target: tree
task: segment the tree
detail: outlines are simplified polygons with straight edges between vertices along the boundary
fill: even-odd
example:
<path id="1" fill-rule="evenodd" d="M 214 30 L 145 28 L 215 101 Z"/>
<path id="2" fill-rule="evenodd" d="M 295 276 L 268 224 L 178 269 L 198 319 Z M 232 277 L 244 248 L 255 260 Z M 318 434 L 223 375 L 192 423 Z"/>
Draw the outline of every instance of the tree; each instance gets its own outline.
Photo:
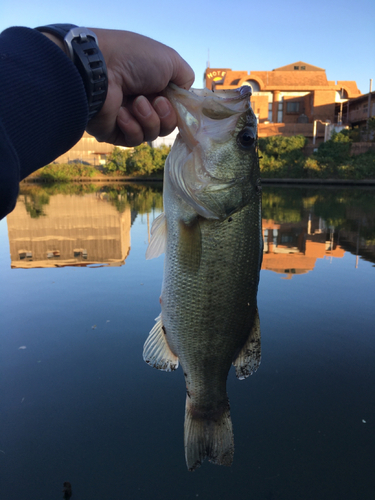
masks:
<path id="1" fill-rule="evenodd" d="M 127 161 L 131 153 L 131 149 L 124 149 L 117 147 L 115 147 L 112 152 L 109 156 L 107 161 L 103 169 L 105 173 L 120 172 L 123 174 L 127 174 Z"/>

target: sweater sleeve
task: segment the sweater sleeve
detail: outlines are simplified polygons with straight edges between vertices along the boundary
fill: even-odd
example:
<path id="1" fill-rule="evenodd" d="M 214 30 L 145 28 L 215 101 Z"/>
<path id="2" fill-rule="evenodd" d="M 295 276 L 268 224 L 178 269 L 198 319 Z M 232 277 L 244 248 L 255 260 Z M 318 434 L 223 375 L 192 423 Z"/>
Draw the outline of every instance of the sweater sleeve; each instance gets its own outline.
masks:
<path id="1" fill-rule="evenodd" d="M 0 34 L 0 73 L 2 77 L 2 87 L 0 97 L 0 219 L 14 209 L 19 189 L 19 182 L 34 171 L 49 163 L 72 147 L 82 136 L 87 124 L 88 116 L 87 98 L 82 80 L 74 65 L 62 50 L 41 33 L 28 28 L 14 27 L 6 30 Z"/>

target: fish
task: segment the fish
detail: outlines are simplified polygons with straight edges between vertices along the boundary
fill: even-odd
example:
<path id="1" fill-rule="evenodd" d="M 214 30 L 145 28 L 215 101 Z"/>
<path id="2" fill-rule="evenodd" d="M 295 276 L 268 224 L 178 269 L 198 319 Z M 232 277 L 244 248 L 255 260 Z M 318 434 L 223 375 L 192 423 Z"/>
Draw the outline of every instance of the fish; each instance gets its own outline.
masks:
<path id="1" fill-rule="evenodd" d="M 262 256 L 261 187 L 257 141 L 257 121 L 250 105 L 251 88 L 246 86 L 233 90 L 213 92 L 207 89 L 184 90 L 170 83 L 165 93 L 177 113 L 179 133 L 165 163 L 163 193 L 164 211 L 153 222 L 150 242 L 146 252 L 146 260 L 165 254 L 162 289 L 160 299 L 161 311 L 144 345 L 143 356 L 146 363 L 159 370 L 175 371 L 181 363 L 186 385 L 186 397 L 184 435 L 185 458 L 188 470 L 193 471 L 206 459 L 216 464 L 231 466 L 234 454 L 234 438 L 226 386 L 227 376 L 233 363 L 238 379 L 244 379 L 257 370 L 261 357 L 261 343 L 257 296 Z"/>

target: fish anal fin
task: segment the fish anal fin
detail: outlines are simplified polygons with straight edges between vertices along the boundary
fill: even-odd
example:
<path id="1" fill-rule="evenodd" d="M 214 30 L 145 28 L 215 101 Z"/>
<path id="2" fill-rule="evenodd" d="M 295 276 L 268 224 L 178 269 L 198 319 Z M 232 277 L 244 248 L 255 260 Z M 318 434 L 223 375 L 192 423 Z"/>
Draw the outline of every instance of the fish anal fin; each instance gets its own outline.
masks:
<path id="1" fill-rule="evenodd" d="M 232 464 L 234 452 L 234 444 L 232 424 L 228 398 L 215 412 L 200 412 L 195 410 L 192 405 L 191 400 L 187 395 L 186 403 L 184 433 L 185 457 L 188 470 L 192 471 L 199 467 L 205 458 L 215 464 L 229 466 Z"/>
<path id="2" fill-rule="evenodd" d="M 152 225 L 151 232 L 151 239 L 148 247 L 146 253 L 146 259 L 149 260 L 155 258 L 159 256 L 165 252 L 167 236 L 167 225 L 166 218 L 164 213 L 162 213 L 154 220 Z"/>
<path id="3" fill-rule="evenodd" d="M 260 322 L 257 308 L 252 328 L 246 342 L 236 358 L 233 362 L 236 370 L 236 376 L 241 380 L 246 378 L 257 370 L 261 361 L 261 343 Z"/>
<path id="4" fill-rule="evenodd" d="M 156 318 L 156 322 L 149 335 L 144 345 L 143 354 L 143 358 L 146 363 L 155 368 L 164 371 L 173 371 L 177 369 L 179 362 L 178 358 L 171 350 L 167 342 L 164 328 L 162 322 L 161 314 Z"/>
<path id="5" fill-rule="evenodd" d="M 199 216 L 198 216 L 188 223 L 181 220 L 179 224 L 179 245 L 181 249 L 181 264 L 189 266 L 189 270 L 195 271 L 199 268 L 201 259 L 202 245 L 202 238 L 199 220 Z"/>

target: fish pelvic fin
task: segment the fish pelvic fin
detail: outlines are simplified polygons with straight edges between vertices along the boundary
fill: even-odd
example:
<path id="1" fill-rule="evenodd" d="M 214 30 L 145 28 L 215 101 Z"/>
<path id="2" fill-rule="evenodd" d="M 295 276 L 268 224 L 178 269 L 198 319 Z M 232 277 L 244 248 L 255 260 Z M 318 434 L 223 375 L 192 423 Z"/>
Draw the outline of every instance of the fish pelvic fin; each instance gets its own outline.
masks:
<path id="1" fill-rule="evenodd" d="M 177 356 L 173 354 L 166 340 L 165 330 L 163 326 L 161 314 L 156 318 L 156 322 L 149 335 L 144 345 L 143 354 L 143 358 L 146 363 L 155 368 L 164 371 L 175 371 L 178 367 L 179 361 Z"/>
<path id="2" fill-rule="evenodd" d="M 155 258 L 159 256 L 165 252 L 167 237 L 167 225 L 166 218 L 164 213 L 162 213 L 154 220 L 151 229 L 151 239 L 148 247 L 146 253 L 146 259 L 149 260 Z"/>
<path id="3" fill-rule="evenodd" d="M 242 380 L 253 374 L 259 367 L 261 360 L 261 340 L 260 323 L 258 310 L 257 308 L 252 328 L 249 335 L 248 339 L 236 358 L 233 362 L 236 370 L 236 376 L 241 380 Z"/>
<path id="4" fill-rule="evenodd" d="M 187 396 L 186 403 L 184 433 L 185 459 L 189 471 L 193 471 L 200 466 L 206 456 L 213 464 L 229 466 L 232 464 L 234 452 L 234 442 L 232 425 L 228 398 L 216 411 L 208 412 L 201 412 L 197 410 L 192 406 L 190 397 Z"/>

